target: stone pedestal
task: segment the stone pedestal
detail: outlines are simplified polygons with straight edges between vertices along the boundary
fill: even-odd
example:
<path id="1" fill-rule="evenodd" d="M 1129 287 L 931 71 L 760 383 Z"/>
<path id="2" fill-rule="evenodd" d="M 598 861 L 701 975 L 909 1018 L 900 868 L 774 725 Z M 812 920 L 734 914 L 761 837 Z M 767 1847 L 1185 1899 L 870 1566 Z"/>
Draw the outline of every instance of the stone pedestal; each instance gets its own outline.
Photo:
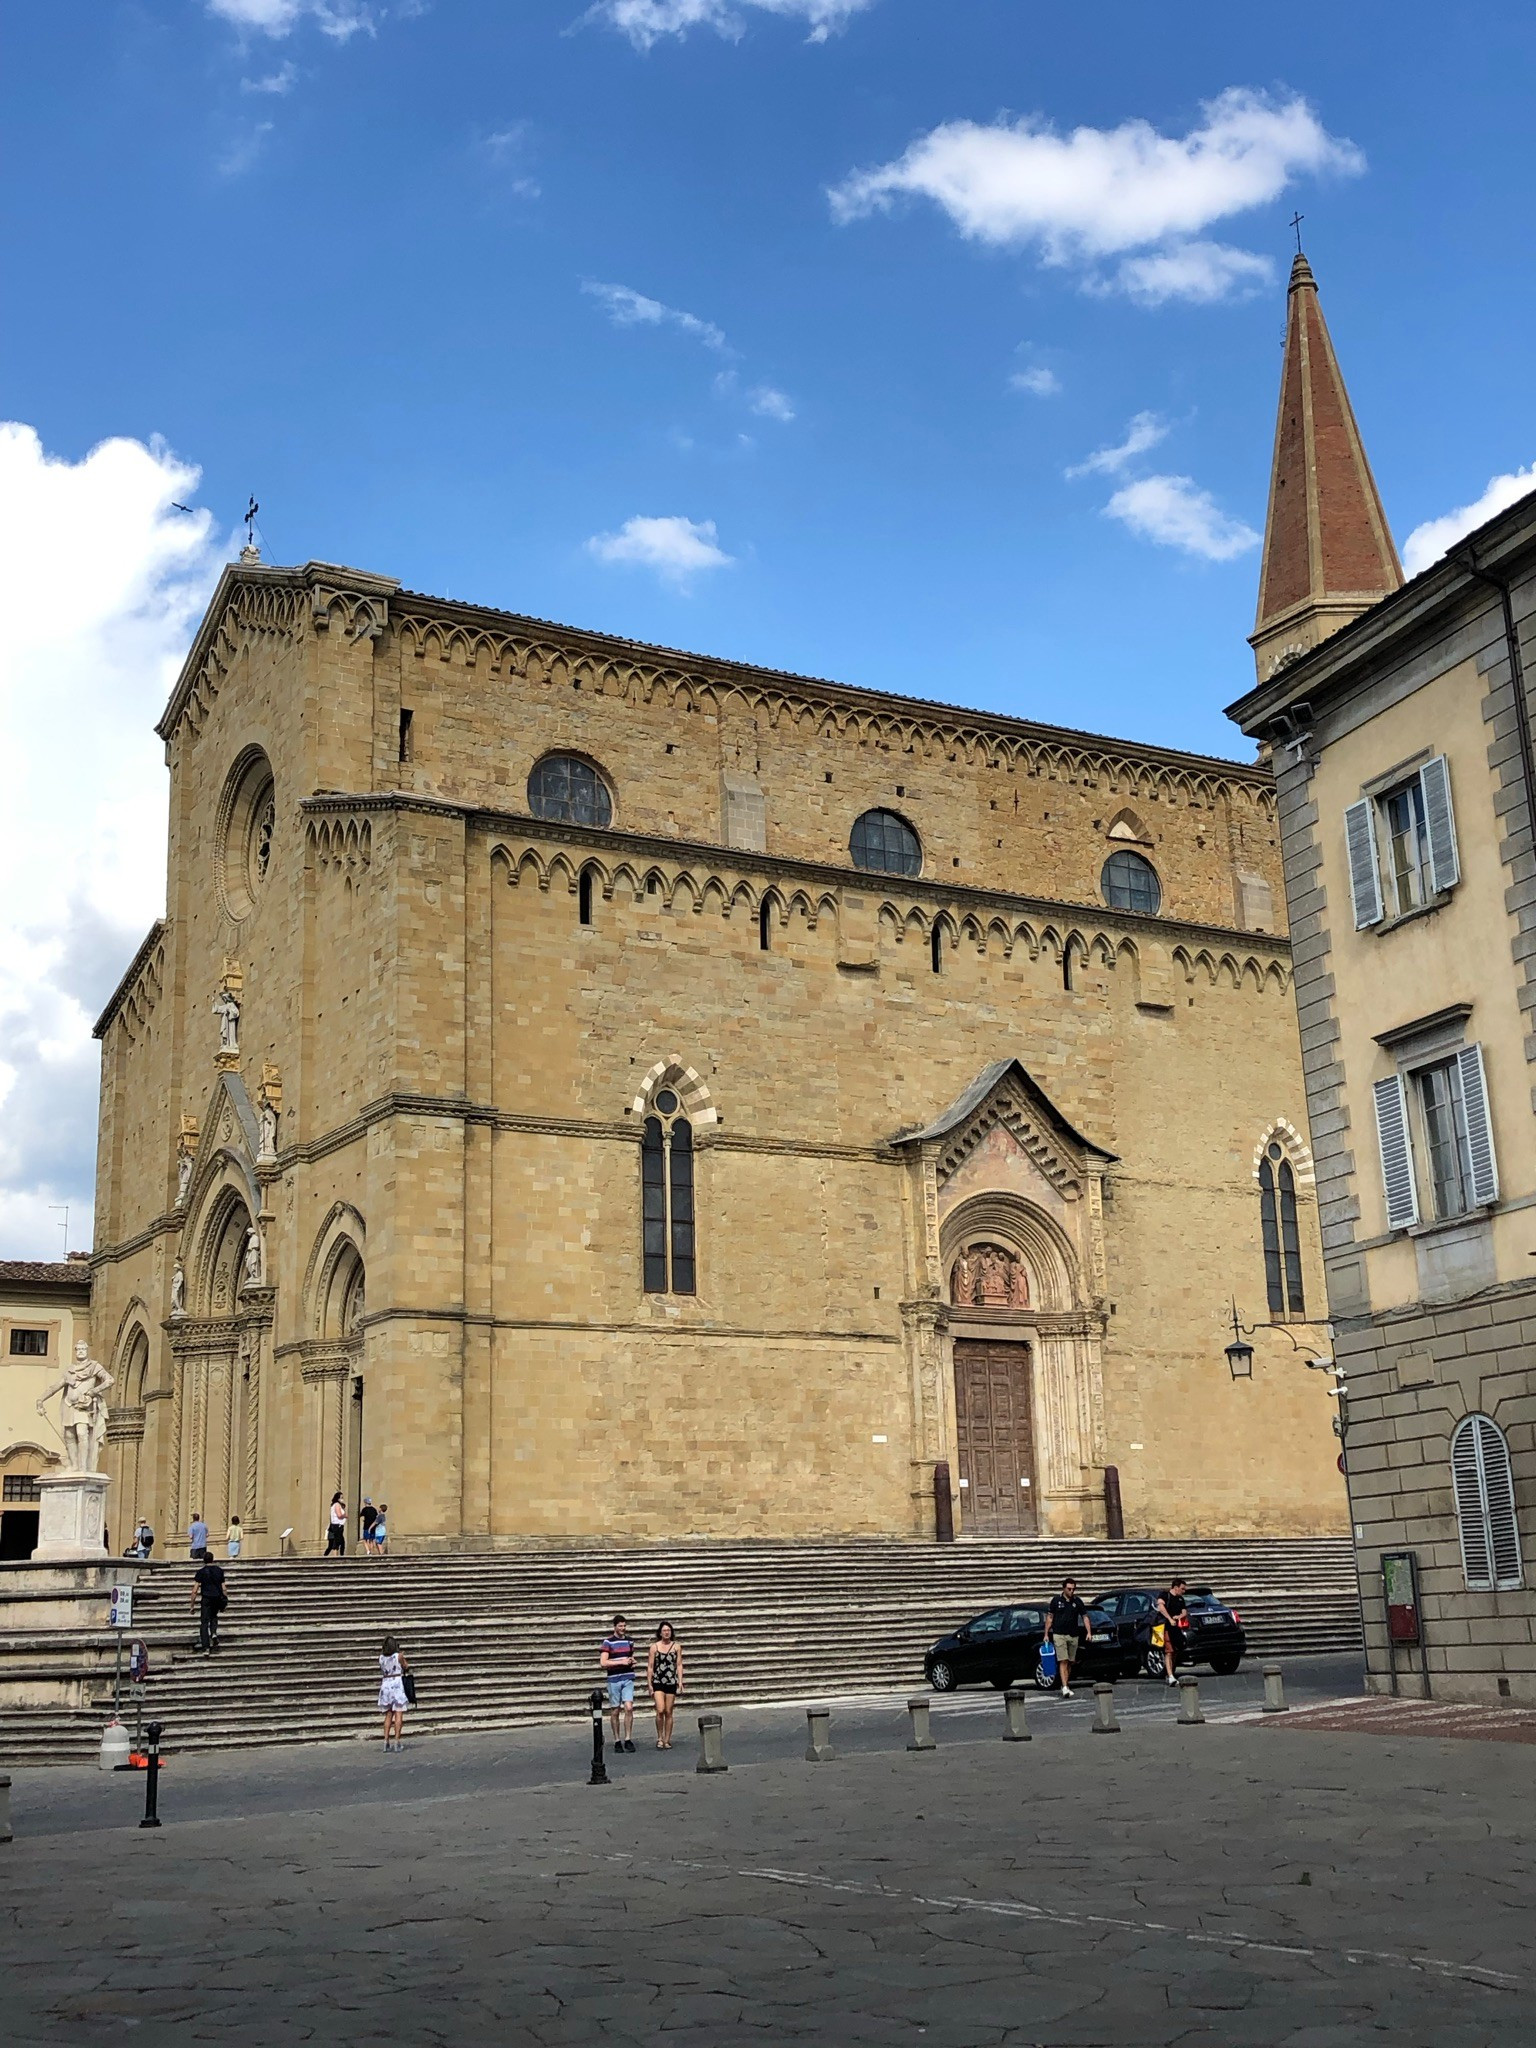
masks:
<path id="1" fill-rule="evenodd" d="M 106 1557 L 103 1539 L 106 1495 L 110 1482 L 109 1475 L 97 1472 L 66 1471 L 40 1475 L 37 1482 L 41 1493 L 38 1542 L 33 1554 L 33 1563 L 102 1563 Z"/>

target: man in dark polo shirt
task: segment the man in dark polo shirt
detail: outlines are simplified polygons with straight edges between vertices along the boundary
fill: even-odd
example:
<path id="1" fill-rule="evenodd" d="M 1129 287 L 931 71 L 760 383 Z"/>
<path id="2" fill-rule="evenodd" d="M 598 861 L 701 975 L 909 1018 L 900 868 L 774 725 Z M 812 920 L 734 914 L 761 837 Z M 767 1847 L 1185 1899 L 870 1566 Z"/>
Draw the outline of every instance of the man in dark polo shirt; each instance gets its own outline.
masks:
<path id="1" fill-rule="evenodd" d="M 1176 1667 L 1183 1630 L 1187 1627 L 1187 1602 L 1185 1598 L 1186 1579 L 1176 1575 L 1170 1582 L 1169 1588 L 1159 1598 L 1156 1611 L 1163 1629 L 1163 1645 L 1165 1676 L 1167 1685 L 1176 1684 Z"/>
<path id="2" fill-rule="evenodd" d="M 1049 1628 L 1058 1663 L 1061 1697 L 1073 1697 L 1070 1682 L 1073 1666 L 1077 1659 L 1080 1637 L 1091 1637 L 1092 1633 L 1086 1606 L 1076 1594 L 1076 1580 L 1069 1577 L 1063 1583 L 1061 1592 L 1052 1598 L 1049 1609 Z"/>
<path id="3" fill-rule="evenodd" d="M 210 1560 L 204 1562 L 194 1575 L 193 1601 L 199 1612 L 199 1651 L 206 1654 L 218 1650 L 218 1618 L 227 1601 L 224 1569 Z"/>

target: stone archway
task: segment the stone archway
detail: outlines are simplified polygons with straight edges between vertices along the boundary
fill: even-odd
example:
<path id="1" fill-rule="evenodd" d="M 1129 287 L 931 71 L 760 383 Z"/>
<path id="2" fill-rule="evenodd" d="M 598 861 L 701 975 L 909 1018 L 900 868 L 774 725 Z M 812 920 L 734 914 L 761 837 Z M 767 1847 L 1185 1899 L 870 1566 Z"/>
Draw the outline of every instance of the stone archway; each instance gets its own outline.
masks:
<path id="1" fill-rule="evenodd" d="M 361 1502 L 366 1448 L 365 1402 L 366 1392 L 366 1235 L 362 1217 L 349 1205 L 337 1203 L 327 1216 L 311 1253 L 306 1276 L 306 1317 L 309 1333 L 301 1345 L 301 1376 L 305 1391 L 306 1473 L 304 1544 L 318 1543 L 333 1493 L 344 1493 L 354 1531 Z"/>
<path id="2" fill-rule="evenodd" d="M 264 1533 L 261 1492 L 261 1402 L 273 1317 L 273 1290 L 267 1285 L 248 1162 L 225 1150 L 195 1186 L 193 1211 L 183 1236 L 187 1310 L 168 1321 L 173 1368 L 168 1469 L 169 1544 L 198 1511 L 216 1534 L 237 1514 L 248 1538 Z"/>

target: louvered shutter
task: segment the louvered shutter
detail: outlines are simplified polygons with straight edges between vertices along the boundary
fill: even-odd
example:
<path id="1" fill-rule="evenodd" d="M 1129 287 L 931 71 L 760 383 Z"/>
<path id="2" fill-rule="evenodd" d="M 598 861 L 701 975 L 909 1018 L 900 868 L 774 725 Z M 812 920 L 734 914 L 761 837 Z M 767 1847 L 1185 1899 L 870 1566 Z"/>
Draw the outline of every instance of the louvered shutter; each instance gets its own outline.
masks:
<path id="1" fill-rule="evenodd" d="M 1420 772 L 1430 856 L 1430 879 L 1435 890 L 1450 890 L 1461 878 L 1456 838 L 1447 758 L 1442 756 L 1430 760 Z"/>
<path id="2" fill-rule="evenodd" d="M 1478 1439 L 1475 1424 L 1480 1418 L 1469 1417 L 1458 1427 L 1452 1442 L 1452 1467 L 1465 1582 L 1469 1591 L 1492 1590 L 1492 1565 L 1482 1487 Z"/>
<path id="3" fill-rule="evenodd" d="M 1419 1220 L 1404 1083 L 1397 1074 L 1373 1084 L 1388 1228 L 1406 1228 Z"/>
<path id="4" fill-rule="evenodd" d="M 1521 1552 L 1515 1509 L 1510 1457 L 1506 1438 L 1496 1424 L 1486 1417 L 1478 1417 L 1477 1427 L 1494 1583 L 1497 1590 L 1512 1590 L 1520 1587 L 1523 1579 Z"/>
<path id="5" fill-rule="evenodd" d="M 1497 1202 L 1499 1190 L 1481 1047 L 1474 1043 L 1460 1050 L 1457 1055 L 1466 1120 L 1471 1176 L 1470 1199 L 1473 1207 Z"/>
<path id="6" fill-rule="evenodd" d="M 1356 929 L 1365 929 L 1381 921 L 1383 912 L 1371 806 L 1369 799 L 1347 806 L 1345 813 L 1346 836 Z"/>

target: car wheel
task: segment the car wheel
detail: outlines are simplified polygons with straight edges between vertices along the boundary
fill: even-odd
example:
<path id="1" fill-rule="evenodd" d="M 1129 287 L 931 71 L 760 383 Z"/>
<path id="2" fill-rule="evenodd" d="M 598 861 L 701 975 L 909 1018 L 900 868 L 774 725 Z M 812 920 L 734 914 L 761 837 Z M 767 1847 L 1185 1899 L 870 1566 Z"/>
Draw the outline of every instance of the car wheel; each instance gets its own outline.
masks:
<path id="1" fill-rule="evenodd" d="M 1241 1660 L 1240 1656 L 1212 1657 L 1212 1669 L 1216 1674 L 1224 1676 L 1233 1675 L 1238 1671 Z"/>
<path id="2" fill-rule="evenodd" d="M 932 1689 L 938 1692 L 949 1692 L 956 1688 L 956 1680 L 953 1670 L 946 1662 L 938 1661 L 931 1666 L 929 1673 L 929 1681 Z"/>
<path id="3" fill-rule="evenodd" d="M 1057 1679 L 1055 1675 L 1047 1675 L 1042 1663 L 1037 1661 L 1034 1673 L 1033 1681 L 1037 1689 L 1043 1691 L 1049 1691 L 1056 1688 Z"/>
<path id="4" fill-rule="evenodd" d="M 1162 1680 L 1166 1674 L 1163 1649 L 1148 1645 L 1143 1657 L 1142 1670 L 1145 1676 L 1154 1680 Z"/>

